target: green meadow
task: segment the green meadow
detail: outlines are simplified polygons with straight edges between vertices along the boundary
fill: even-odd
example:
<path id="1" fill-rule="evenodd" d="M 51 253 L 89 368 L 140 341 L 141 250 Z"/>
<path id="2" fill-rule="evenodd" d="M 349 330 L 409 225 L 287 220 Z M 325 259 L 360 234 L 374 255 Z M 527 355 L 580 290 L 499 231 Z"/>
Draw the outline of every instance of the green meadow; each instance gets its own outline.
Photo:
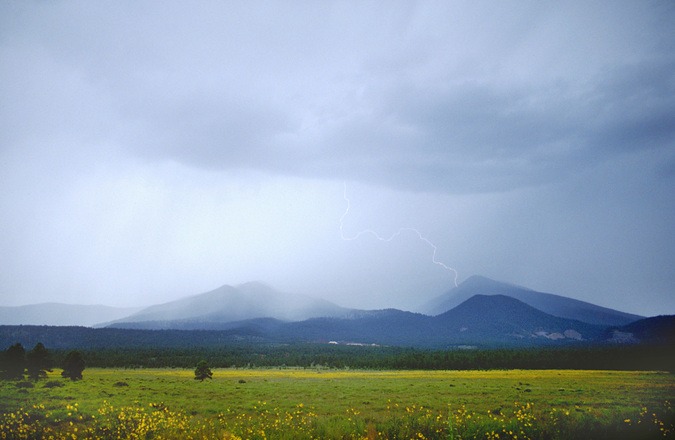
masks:
<path id="1" fill-rule="evenodd" d="M 82 381 L 64 380 L 56 369 L 45 379 L 35 382 L 0 381 L 0 438 L 172 438 L 329 438 L 336 439 L 385 438 L 490 438 L 495 439 L 556 438 L 675 438 L 674 424 L 675 375 L 661 372 L 543 370 L 441 371 L 363 371 L 319 369 L 214 369 L 213 380 L 195 381 L 193 370 L 171 369 L 106 369 L 88 368 Z"/>

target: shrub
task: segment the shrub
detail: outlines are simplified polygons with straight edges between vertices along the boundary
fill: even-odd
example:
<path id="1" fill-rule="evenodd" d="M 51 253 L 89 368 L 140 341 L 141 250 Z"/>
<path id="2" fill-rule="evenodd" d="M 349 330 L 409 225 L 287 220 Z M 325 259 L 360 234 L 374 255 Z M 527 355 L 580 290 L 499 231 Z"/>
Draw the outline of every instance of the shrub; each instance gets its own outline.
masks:
<path id="1" fill-rule="evenodd" d="M 44 386 L 46 388 L 50 388 L 63 387 L 64 385 L 62 382 L 54 380 L 52 380 L 47 382 L 46 382 Z"/>

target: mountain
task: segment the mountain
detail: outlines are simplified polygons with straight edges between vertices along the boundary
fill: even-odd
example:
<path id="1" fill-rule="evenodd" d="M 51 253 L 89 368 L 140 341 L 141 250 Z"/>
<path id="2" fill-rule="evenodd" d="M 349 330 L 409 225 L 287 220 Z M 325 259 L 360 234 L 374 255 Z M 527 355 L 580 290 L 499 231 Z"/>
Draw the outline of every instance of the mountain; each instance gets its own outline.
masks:
<path id="1" fill-rule="evenodd" d="M 475 295 L 451 310 L 436 316 L 431 316 L 393 309 L 366 311 L 351 310 L 332 317 L 317 317 L 296 321 L 285 321 L 273 318 L 254 318 L 237 321 L 201 321 L 188 319 L 172 321 L 142 321 L 121 324 L 132 328 L 40 327 L 0 325 L 0 331 L 6 341 L 25 341 L 28 347 L 40 341 L 56 348 L 80 347 L 89 348 L 158 347 L 208 347 L 232 344 L 262 344 L 275 346 L 301 342 L 352 345 L 373 345 L 443 349 L 465 347 L 485 348 L 489 347 L 582 346 L 612 343 L 671 345 L 675 340 L 675 316 L 648 318 L 620 327 L 598 326 L 575 320 L 553 316 L 506 295 Z M 172 329 L 149 331 L 145 328 L 158 328 L 160 324 Z M 191 299 L 203 299 L 200 294 Z M 207 295 L 206 299 L 213 300 L 213 295 Z M 143 318 L 148 314 L 138 313 Z"/>
<path id="2" fill-rule="evenodd" d="M 675 315 L 662 315 L 643 319 L 633 322 L 625 326 L 607 329 L 605 337 L 611 342 L 620 343 L 632 343 L 667 344 L 675 346 Z"/>
<path id="3" fill-rule="evenodd" d="M 672 341 L 673 319 L 656 317 L 647 319 L 580 301 L 475 276 L 427 305 L 428 315 L 392 309 L 376 310 L 359 310 L 342 308 L 328 301 L 307 296 L 283 293 L 261 283 L 249 283 L 237 286 L 223 286 L 212 291 L 133 311 L 100 306 L 70 306 L 54 304 L 8 308 L 0 308 L 0 325 L 24 324 L 92 326 L 95 322 L 110 328 L 138 330 L 139 337 L 147 338 L 142 330 L 171 330 L 174 336 L 193 330 L 223 332 L 223 340 L 274 343 L 308 342 L 443 348 L 463 346 L 525 346 L 574 344 L 580 342 L 603 343 L 607 342 L 632 343 L 647 341 Z"/>
<path id="4" fill-rule="evenodd" d="M 362 311 L 345 318 L 315 318 L 299 322 L 286 323 L 268 337 L 279 339 L 284 342 L 296 341 L 325 343 L 334 342 L 345 344 L 411 346 L 435 346 L 434 336 L 437 330 L 433 318 L 425 315 L 393 309 L 386 310 Z"/>
<path id="5" fill-rule="evenodd" d="M 458 346 L 567 344 L 582 341 L 601 341 L 608 338 L 606 331 L 607 327 L 617 328 L 636 321 L 639 317 L 564 297 L 540 292 L 476 276 L 468 279 L 449 294 L 438 298 L 429 307 L 439 312 L 432 316 L 393 309 L 377 310 L 359 310 L 342 308 L 330 302 L 305 296 L 285 294 L 259 283 L 249 283 L 235 287 L 224 286 L 209 292 L 149 307 L 111 324 L 107 327 L 134 329 L 219 330 L 248 339 L 271 342 L 327 342 L 426 347 L 436 348 Z"/>
<path id="6" fill-rule="evenodd" d="M 459 285 L 448 292 L 430 301 L 422 307 L 421 312 L 432 315 L 438 315 L 452 309 L 475 295 L 503 295 L 517 299 L 541 311 L 557 317 L 580 321 L 590 324 L 604 326 L 622 326 L 643 318 L 643 317 L 595 305 L 590 303 L 553 294 L 540 292 L 520 286 L 496 281 L 480 276 L 472 276 Z"/>
<path id="7" fill-rule="evenodd" d="M 228 329 L 227 323 L 242 321 L 259 318 L 271 318 L 283 321 L 297 321 L 315 317 L 325 317 L 342 316 L 349 313 L 349 309 L 342 308 L 331 302 L 302 295 L 293 295 L 279 292 L 261 283 L 248 283 L 235 287 L 226 285 L 212 291 L 149 307 L 127 317 L 105 324 L 110 327 L 148 329 Z"/>
<path id="8" fill-rule="evenodd" d="M 553 316 L 536 309 L 514 298 L 502 295 L 476 295 L 453 309 L 435 317 L 392 309 L 356 313 L 346 318 L 315 318 L 299 322 L 284 323 L 266 334 L 267 339 L 283 342 L 296 341 L 372 345 L 390 345 L 435 348 L 445 348 L 465 345 L 478 346 L 544 345 L 574 343 L 581 341 L 597 341 L 604 333 L 605 328 L 573 320 Z"/>
<path id="9" fill-rule="evenodd" d="M 436 320 L 442 323 L 448 335 L 468 341 L 499 342 L 507 342 L 516 340 L 533 341 L 537 339 L 554 341 L 559 340 L 594 340 L 601 336 L 604 328 L 576 320 L 553 316 L 512 297 L 504 295 L 475 295 L 458 306 L 442 314 L 436 316 Z"/>
<path id="10" fill-rule="evenodd" d="M 0 307 L 0 325 L 41 325 L 64 326 L 91 326 L 99 322 L 115 320 L 136 312 L 140 308 L 119 308 L 100 305 L 76 305 L 57 303 L 42 303 L 39 304 L 9 307 Z"/>

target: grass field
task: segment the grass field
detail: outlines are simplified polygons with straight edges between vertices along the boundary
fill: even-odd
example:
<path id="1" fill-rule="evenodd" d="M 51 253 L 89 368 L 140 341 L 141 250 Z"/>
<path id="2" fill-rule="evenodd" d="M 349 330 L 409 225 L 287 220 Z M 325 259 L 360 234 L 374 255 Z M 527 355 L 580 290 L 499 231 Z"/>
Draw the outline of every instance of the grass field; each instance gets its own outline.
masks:
<path id="1" fill-rule="evenodd" d="M 116 438 L 527 438 L 604 438 L 675 438 L 672 403 L 675 398 L 675 376 L 670 373 L 610 371 L 527 370 L 487 371 L 359 371 L 300 369 L 215 369 L 213 381 L 195 382 L 193 371 L 168 369 L 86 369 L 82 381 L 73 382 L 60 378 L 58 369 L 32 387 L 27 382 L 0 381 L 0 431 L 2 438 Z"/>

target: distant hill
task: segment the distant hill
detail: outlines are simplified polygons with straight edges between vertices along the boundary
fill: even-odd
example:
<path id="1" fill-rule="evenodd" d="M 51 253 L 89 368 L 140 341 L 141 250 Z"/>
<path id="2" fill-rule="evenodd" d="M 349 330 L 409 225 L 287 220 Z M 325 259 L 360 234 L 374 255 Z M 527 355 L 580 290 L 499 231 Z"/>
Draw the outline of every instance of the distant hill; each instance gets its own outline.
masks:
<path id="1" fill-rule="evenodd" d="M 358 312 L 347 318 L 315 318 L 299 322 L 288 323 L 282 326 L 274 333 L 270 334 L 270 338 L 277 338 L 283 341 L 324 342 L 322 343 L 334 342 L 346 344 L 413 346 L 434 346 L 437 341 L 434 334 L 437 329 L 433 318 L 428 316 L 394 309 Z"/>
<path id="2" fill-rule="evenodd" d="M 247 344 L 262 344 L 268 346 L 283 346 L 301 343 L 404 347 L 428 349 L 534 347 L 576 347 L 583 348 L 616 345 L 670 347 L 675 341 L 675 316 L 649 318 L 619 327 L 603 327 L 549 315 L 514 298 L 502 295 L 476 295 L 452 310 L 435 317 L 392 309 L 356 312 L 346 317 L 322 317 L 293 322 L 288 322 L 270 318 L 259 318 L 227 323 L 210 323 L 214 327 L 197 330 L 181 329 L 158 330 L 106 328 L 29 326 L 0 326 L 0 341 L 7 346 L 20 340 L 27 348 L 41 342 L 54 349 L 80 348 L 91 349 L 218 347 Z M 672 355 L 660 350 L 657 354 L 672 364 Z"/>
<path id="3" fill-rule="evenodd" d="M 603 327 L 598 326 L 571 319 L 557 317 L 537 309 L 515 298 L 504 295 L 475 295 L 458 306 L 436 317 L 437 320 L 443 323 L 449 335 L 466 341 L 507 342 L 515 340 L 536 342 L 537 339 L 550 341 L 563 340 L 586 341 L 595 340 L 602 335 Z"/>
<path id="4" fill-rule="evenodd" d="M 480 346 L 503 345 L 546 345 L 598 340 L 605 328 L 570 319 L 553 316 L 511 297 L 500 295 L 475 295 L 453 309 L 437 316 L 432 316 L 393 309 L 367 311 L 344 309 L 325 301 L 283 294 L 261 284 L 254 283 L 236 287 L 225 286 L 207 293 L 147 308 L 107 327 L 135 329 L 222 330 L 232 335 L 240 334 L 242 338 L 256 337 L 259 341 L 290 343 L 306 342 L 444 348 L 463 345 Z"/>
<path id="5" fill-rule="evenodd" d="M 596 326 L 578 321 L 555 317 L 540 311 L 516 299 L 501 295 L 476 295 L 452 310 L 435 317 L 392 309 L 357 313 L 349 318 L 318 318 L 283 324 L 267 334 L 270 340 L 315 342 L 371 345 L 369 344 L 437 348 L 446 348 L 466 345 L 471 346 L 501 346 L 546 345 L 596 341 L 603 336 L 604 327 Z"/>
<path id="6" fill-rule="evenodd" d="M 675 346 L 675 315 L 663 315 L 639 320 L 624 326 L 607 329 L 605 338 L 616 343 L 639 343 L 662 344 L 670 344 Z"/>
<path id="7" fill-rule="evenodd" d="M 342 308 L 330 302 L 305 296 L 285 294 L 260 283 L 250 283 L 235 287 L 225 286 L 209 292 L 149 307 L 108 325 L 108 327 L 134 329 L 212 330 L 225 331 L 232 335 L 275 343 L 309 342 L 442 348 L 460 346 L 512 346 L 575 344 L 581 342 L 601 342 L 614 336 L 607 334 L 607 328 L 619 328 L 635 320 L 639 317 L 556 295 L 543 293 L 481 277 L 471 277 L 447 295 L 430 304 L 430 308 L 443 311 L 432 316 L 393 309 L 377 310 L 359 310 Z"/>
<path id="8" fill-rule="evenodd" d="M 62 326 L 91 326 L 99 322 L 116 320 L 136 312 L 141 308 L 119 308 L 100 305 L 76 305 L 57 303 L 43 303 L 39 304 L 10 307 L 0 307 L 0 325 L 39 325 Z"/>
<path id="9" fill-rule="evenodd" d="M 222 341 L 251 341 L 274 344 L 299 342 L 376 345 L 434 348 L 509 346 L 556 346 L 568 344 L 605 343 L 634 344 L 653 341 L 672 341 L 673 319 L 659 317 L 648 319 L 557 295 L 540 292 L 474 275 L 457 287 L 427 304 L 427 315 L 393 309 L 375 310 L 347 309 L 325 300 L 280 292 L 261 283 L 249 283 L 237 286 L 226 286 L 207 292 L 137 310 L 122 309 L 100 306 L 72 306 L 57 304 L 0 308 L 0 325 L 23 325 L 94 326 L 139 331 L 128 333 L 147 340 L 163 336 L 148 336 L 143 330 L 171 330 L 174 339 L 191 330 L 221 332 Z M 81 335 L 84 331 L 75 329 L 66 334 Z M 114 341 L 115 347 L 126 342 Z"/>
<path id="10" fill-rule="evenodd" d="M 620 326 L 629 324 L 644 317 L 599 306 L 586 302 L 553 294 L 535 291 L 524 287 L 496 281 L 480 276 L 472 276 L 459 285 L 448 292 L 430 301 L 422 307 L 421 312 L 431 315 L 439 315 L 454 308 L 475 295 L 503 295 L 517 299 L 541 311 L 557 317 L 575 320 L 595 325 L 606 326 Z"/>
<path id="11" fill-rule="evenodd" d="M 249 283 L 234 287 L 226 285 L 212 291 L 145 308 L 134 314 L 107 324 L 108 327 L 155 329 L 226 329 L 228 323 L 260 318 L 271 318 L 283 321 L 296 321 L 316 317 L 344 316 L 351 311 L 328 301 L 307 296 L 282 293 L 260 283 Z"/>

